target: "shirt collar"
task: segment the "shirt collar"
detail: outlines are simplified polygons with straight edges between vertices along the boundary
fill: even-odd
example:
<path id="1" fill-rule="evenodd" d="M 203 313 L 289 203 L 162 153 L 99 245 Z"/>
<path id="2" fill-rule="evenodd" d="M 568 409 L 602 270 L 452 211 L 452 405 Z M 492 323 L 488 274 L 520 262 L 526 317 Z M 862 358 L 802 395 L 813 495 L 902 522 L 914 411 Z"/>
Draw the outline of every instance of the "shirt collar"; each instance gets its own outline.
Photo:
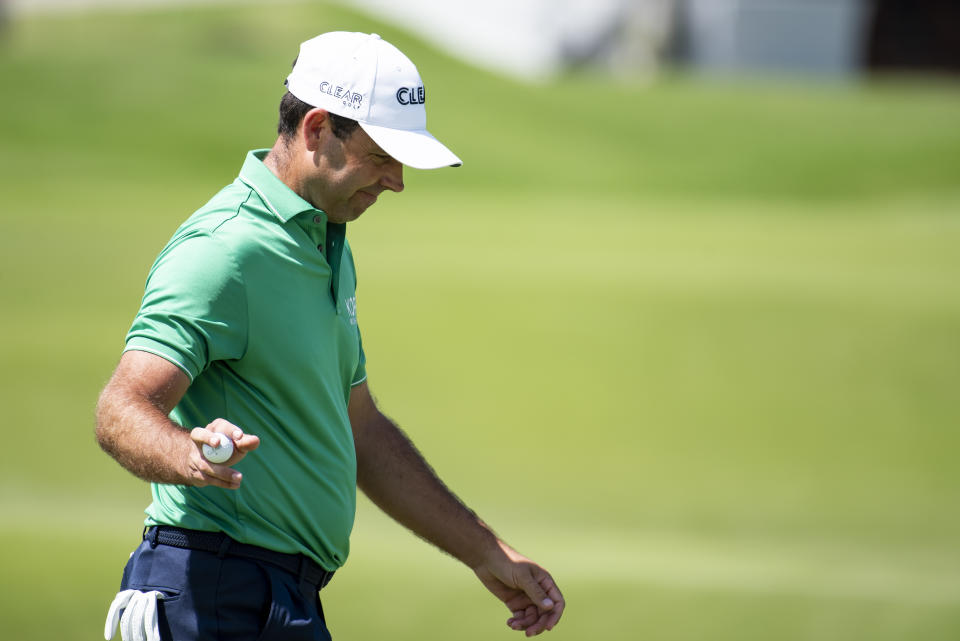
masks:
<path id="1" fill-rule="evenodd" d="M 315 215 L 320 213 L 326 220 L 326 214 L 311 205 L 297 194 L 284 183 L 268 168 L 263 164 L 263 160 L 269 152 L 269 149 L 256 149 L 248 152 L 238 178 L 257 193 L 263 201 L 266 207 L 271 211 L 284 223 L 301 213 L 308 212 Z"/>

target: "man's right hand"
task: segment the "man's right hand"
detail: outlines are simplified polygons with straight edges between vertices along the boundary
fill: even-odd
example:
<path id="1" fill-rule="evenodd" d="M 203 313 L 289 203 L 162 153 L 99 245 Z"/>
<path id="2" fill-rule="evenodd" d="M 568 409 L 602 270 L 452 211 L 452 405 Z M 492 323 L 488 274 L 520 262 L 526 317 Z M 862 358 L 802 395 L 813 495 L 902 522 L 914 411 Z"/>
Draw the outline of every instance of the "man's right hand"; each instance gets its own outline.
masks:
<path id="1" fill-rule="evenodd" d="M 242 481 L 242 474 L 231 467 L 241 460 L 246 454 L 259 446 L 260 440 L 258 436 L 246 434 L 237 426 L 224 419 L 217 419 L 204 428 L 196 427 L 191 431 L 190 436 L 195 445 L 190 454 L 188 469 L 193 485 L 198 486 L 212 485 L 228 489 L 237 489 Z M 233 442 L 233 455 L 226 461 L 220 464 L 212 463 L 204 457 L 202 450 L 204 443 L 215 447 L 219 441 L 217 433 L 226 434 Z"/>

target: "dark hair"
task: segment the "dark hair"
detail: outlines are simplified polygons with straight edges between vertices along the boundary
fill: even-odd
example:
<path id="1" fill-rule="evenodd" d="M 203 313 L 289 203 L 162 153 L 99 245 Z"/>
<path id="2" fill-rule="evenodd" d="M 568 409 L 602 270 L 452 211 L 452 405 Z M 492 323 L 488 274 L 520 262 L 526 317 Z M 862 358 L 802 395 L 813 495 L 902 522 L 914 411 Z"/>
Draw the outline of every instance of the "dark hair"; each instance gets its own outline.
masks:
<path id="1" fill-rule="evenodd" d="M 277 129 L 279 135 L 286 139 L 292 138 L 295 134 L 306 113 L 314 107 L 300 100 L 290 92 L 286 92 L 281 100 L 279 108 L 279 119 Z M 358 126 L 358 121 L 328 112 L 330 119 L 333 133 L 341 140 L 346 140 Z"/>

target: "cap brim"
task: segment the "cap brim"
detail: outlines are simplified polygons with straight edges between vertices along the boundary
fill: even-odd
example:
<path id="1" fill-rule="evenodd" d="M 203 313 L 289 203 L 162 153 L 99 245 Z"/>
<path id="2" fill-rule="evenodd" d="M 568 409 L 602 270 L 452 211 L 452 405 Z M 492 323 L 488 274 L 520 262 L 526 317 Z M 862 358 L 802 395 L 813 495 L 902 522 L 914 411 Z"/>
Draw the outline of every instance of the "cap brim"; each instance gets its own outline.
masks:
<path id="1" fill-rule="evenodd" d="M 450 166 L 460 166 L 463 162 L 445 146 L 441 143 L 426 130 L 410 130 L 396 129 L 359 122 L 362 129 L 386 152 L 402 164 L 419 169 L 433 169 Z"/>

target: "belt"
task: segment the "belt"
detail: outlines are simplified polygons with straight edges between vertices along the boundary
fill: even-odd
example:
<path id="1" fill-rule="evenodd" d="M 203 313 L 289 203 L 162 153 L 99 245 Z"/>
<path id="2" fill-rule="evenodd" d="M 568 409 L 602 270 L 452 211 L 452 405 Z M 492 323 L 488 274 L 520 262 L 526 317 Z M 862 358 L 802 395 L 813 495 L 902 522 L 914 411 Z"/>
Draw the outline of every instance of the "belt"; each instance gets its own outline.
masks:
<path id="1" fill-rule="evenodd" d="M 213 532 L 192 530 L 169 526 L 154 526 L 145 529 L 143 539 L 155 547 L 159 544 L 185 549 L 216 553 L 220 557 L 231 556 L 251 559 L 271 564 L 296 575 L 301 580 L 315 586 L 319 590 L 326 586 L 335 573 L 325 569 L 308 557 L 302 554 L 279 553 L 262 547 L 238 542 L 222 532 Z"/>

